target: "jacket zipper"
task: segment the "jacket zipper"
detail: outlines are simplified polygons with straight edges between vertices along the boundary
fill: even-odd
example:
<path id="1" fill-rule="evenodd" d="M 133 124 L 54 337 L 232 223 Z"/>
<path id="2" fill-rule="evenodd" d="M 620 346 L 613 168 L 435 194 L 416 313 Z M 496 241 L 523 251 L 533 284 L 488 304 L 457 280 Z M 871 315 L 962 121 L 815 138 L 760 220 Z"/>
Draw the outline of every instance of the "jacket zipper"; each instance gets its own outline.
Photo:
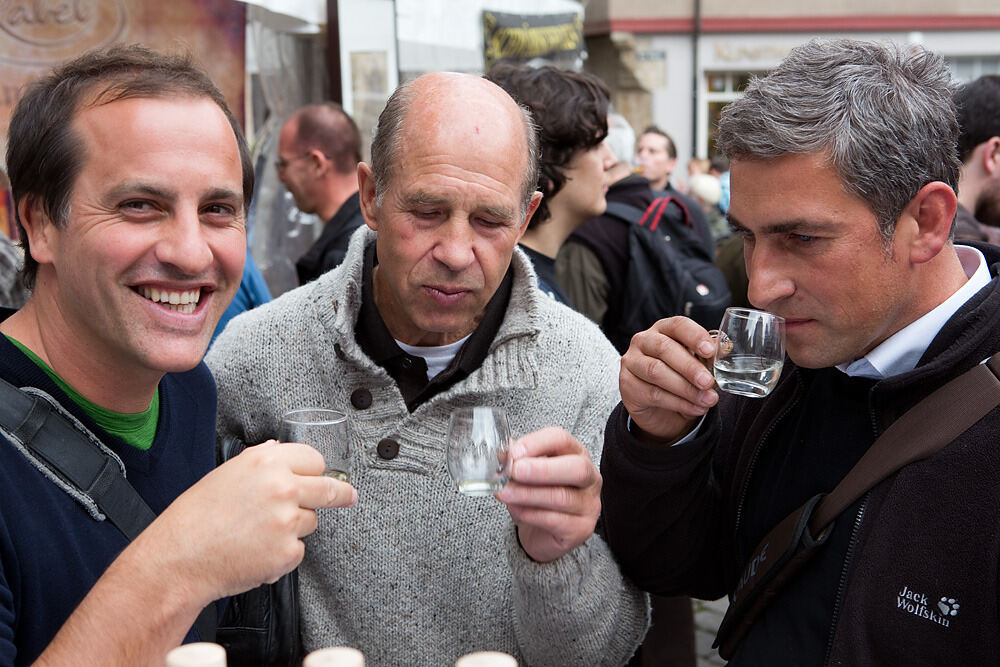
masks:
<path id="1" fill-rule="evenodd" d="M 823 664 L 828 666 L 832 652 L 835 633 L 844 597 L 846 593 L 848 574 L 856 549 L 860 529 L 871 492 L 869 491 L 864 496 L 854 521 L 850 539 L 845 557 L 834 605 L 832 619 L 828 635 L 828 640 Z"/>
<path id="2" fill-rule="evenodd" d="M 799 393 L 797 390 L 794 398 L 776 417 L 771 423 L 761 438 L 752 456 L 747 468 L 747 472 L 741 487 L 740 495 L 734 527 L 734 541 L 738 535 L 744 509 L 746 496 L 751 477 L 757 460 L 761 451 L 775 428 L 790 411 L 796 406 L 799 399 Z"/>
<path id="3" fill-rule="evenodd" d="M 852 531 L 843 565 L 835 602 L 825 655 L 824 665 L 828 665 L 832 653 L 835 630 L 839 620 L 839 616 L 846 591 L 848 573 L 854 554 L 857 543 L 857 538 L 871 493 L 870 489 L 863 497 L 853 525 Z M 877 440 L 879 434 L 877 415 L 874 407 L 875 389 L 874 386 L 869 393 L 869 413 L 873 434 Z"/>

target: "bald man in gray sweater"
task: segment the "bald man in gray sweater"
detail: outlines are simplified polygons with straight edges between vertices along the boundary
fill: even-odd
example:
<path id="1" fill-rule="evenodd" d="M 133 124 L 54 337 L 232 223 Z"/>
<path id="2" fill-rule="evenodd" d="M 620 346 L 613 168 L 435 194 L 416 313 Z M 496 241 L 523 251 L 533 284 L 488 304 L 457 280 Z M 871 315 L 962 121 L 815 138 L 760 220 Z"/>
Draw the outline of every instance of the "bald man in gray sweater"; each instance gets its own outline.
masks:
<path id="1" fill-rule="evenodd" d="M 304 648 L 347 644 L 363 650 L 370 665 L 447 665 L 466 652 L 487 649 L 506 651 L 526 665 L 620 665 L 632 655 L 648 624 L 648 601 L 621 574 L 603 539 L 595 533 L 602 481 L 597 467 L 606 417 L 617 402 L 618 355 L 593 323 L 540 293 L 529 260 L 515 247 L 537 205 L 537 141 L 524 113 L 498 86 L 468 75 L 431 74 L 396 91 L 381 116 L 372 148 L 372 164 L 359 166 L 360 199 L 367 226 L 354 234 L 344 264 L 317 280 L 233 321 L 207 357 L 220 386 L 220 433 L 253 442 L 276 435 L 281 414 L 298 406 L 334 407 L 349 413 L 352 479 L 361 500 L 353 510 L 322 512 L 299 571 Z M 460 496 L 445 467 L 445 438 L 452 409 L 478 405 L 505 407 L 515 434 L 510 482 L 491 499 Z"/>

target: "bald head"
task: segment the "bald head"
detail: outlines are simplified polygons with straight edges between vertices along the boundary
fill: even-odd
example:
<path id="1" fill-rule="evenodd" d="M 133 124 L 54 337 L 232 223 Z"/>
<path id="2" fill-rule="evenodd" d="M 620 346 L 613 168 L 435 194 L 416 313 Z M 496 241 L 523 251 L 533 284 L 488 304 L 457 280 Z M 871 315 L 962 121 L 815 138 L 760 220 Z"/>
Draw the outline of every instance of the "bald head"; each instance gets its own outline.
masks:
<path id="1" fill-rule="evenodd" d="M 285 126 L 289 128 L 293 138 L 295 151 L 319 150 L 331 160 L 336 170 L 341 173 L 352 174 L 356 173 L 357 164 L 361 161 L 360 150 L 360 134 L 356 124 L 338 103 L 326 102 L 326 103 L 306 105 L 295 112 L 285 121 Z"/>
<path id="2" fill-rule="evenodd" d="M 426 75 L 401 86 L 392 94 L 379 118 L 371 149 L 371 166 L 375 184 L 376 200 L 380 204 L 399 165 L 406 157 L 409 145 L 436 145 L 443 152 L 456 155 L 478 153 L 488 159 L 521 156 L 523 179 L 519 186 L 522 193 L 522 211 L 526 210 L 534 192 L 538 174 L 538 154 L 536 130 L 529 111 L 520 106 L 500 87 L 477 76 L 455 73 L 440 72 Z"/>

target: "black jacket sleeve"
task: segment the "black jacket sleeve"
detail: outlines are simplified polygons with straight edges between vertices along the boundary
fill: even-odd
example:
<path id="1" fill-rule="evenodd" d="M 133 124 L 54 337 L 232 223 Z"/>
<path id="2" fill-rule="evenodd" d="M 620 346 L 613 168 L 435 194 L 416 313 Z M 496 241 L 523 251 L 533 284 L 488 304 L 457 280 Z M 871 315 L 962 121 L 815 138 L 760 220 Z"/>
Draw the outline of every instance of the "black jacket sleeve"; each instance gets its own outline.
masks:
<path id="1" fill-rule="evenodd" d="M 726 500 L 721 481 L 721 462 L 724 458 L 718 444 L 720 428 L 718 410 L 709 413 L 696 437 L 688 443 L 671 447 L 650 445 L 640 441 L 628 431 L 628 413 L 620 403 L 607 422 L 601 466 L 604 481 L 602 490 L 603 522 L 607 540 L 624 573 L 643 589 L 662 596 L 683 594 L 705 599 L 716 599 L 727 593 L 731 570 L 731 544 L 724 517 Z"/>

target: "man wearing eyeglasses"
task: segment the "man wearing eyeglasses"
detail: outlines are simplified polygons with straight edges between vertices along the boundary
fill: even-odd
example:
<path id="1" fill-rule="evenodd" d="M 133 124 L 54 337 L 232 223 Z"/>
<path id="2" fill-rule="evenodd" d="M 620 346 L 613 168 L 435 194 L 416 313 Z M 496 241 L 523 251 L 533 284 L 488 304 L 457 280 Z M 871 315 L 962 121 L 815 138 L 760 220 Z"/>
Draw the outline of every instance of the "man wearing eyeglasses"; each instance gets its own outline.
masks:
<path id="1" fill-rule="evenodd" d="M 360 136 L 357 126 L 337 103 L 329 102 L 304 106 L 288 118 L 280 131 L 278 157 L 275 163 L 279 179 L 293 196 L 296 206 L 305 213 L 316 213 L 325 223 L 322 233 L 310 250 L 297 261 L 296 268 L 300 285 L 310 281 L 343 262 L 351 233 L 364 223 L 358 196 L 357 165 L 360 161 Z"/>

